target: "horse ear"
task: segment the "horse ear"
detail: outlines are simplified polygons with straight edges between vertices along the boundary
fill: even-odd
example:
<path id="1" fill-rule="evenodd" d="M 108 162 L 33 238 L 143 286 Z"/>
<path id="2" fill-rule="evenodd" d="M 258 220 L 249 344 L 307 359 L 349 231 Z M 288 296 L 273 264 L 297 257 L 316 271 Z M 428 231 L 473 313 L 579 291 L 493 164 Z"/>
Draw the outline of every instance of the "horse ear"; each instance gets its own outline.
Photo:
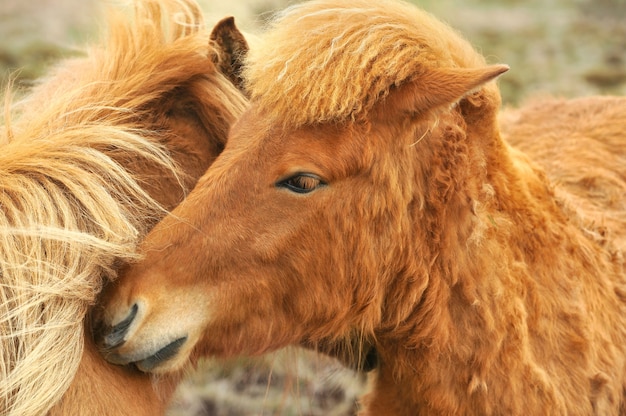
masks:
<path id="1" fill-rule="evenodd" d="M 509 66 L 500 64 L 477 68 L 434 68 L 426 70 L 418 77 L 391 90 L 387 98 L 380 103 L 381 115 L 388 115 L 397 111 L 403 114 L 419 114 L 441 106 L 453 104 L 483 85 L 509 70 Z"/>
<path id="2" fill-rule="evenodd" d="M 220 71 L 233 82 L 233 84 L 245 93 L 244 82 L 241 73 L 245 58 L 249 49 L 248 44 L 244 36 L 235 24 L 235 20 L 232 16 L 223 19 L 218 22 L 213 29 L 210 35 L 210 43 L 215 49 L 217 53 L 215 63 Z"/>

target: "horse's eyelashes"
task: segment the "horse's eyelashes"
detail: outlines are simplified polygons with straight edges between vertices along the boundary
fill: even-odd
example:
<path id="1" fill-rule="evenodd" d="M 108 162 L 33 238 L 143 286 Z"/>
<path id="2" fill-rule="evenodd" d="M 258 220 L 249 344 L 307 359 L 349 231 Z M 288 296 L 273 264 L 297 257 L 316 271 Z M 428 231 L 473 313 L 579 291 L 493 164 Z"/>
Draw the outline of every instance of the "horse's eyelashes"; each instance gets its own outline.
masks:
<path id="1" fill-rule="evenodd" d="M 317 175 L 305 173 L 299 173 L 288 178 L 280 181 L 275 185 L 278 187 L 285 188 L 293 192 L 304 194 L 305 193 L 309 193 L 322 186 L 327 184 L 320 178 Z"/>

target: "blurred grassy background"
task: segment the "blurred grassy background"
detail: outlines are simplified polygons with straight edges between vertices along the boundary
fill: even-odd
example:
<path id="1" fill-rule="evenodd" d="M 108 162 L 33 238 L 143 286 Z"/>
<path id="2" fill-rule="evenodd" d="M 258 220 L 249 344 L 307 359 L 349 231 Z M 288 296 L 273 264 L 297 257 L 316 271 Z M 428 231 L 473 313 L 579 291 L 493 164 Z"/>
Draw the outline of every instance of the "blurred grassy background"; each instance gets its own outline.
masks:
<path id="1" fill-rule="evenodd" d="M 535 94 L 550 94 L 568 97 L 597 94 L 626 94 L 626 0 L 413 0 L 419 5 L 460 30 L 491 63 L 508 63 L 512 69 L 499 79 L 504 103 L 514 105 Z M 250 415 L 269 414 L 292 415 L 349 415 L 355 412 L 354 400 L 365 388 L 365 377 L 340 368 L 336 363 L 295 348 L 255 360 L 242 359 L 226 363 L 204 362 L 181 387 L 169 415 Z M 80 54 L 80 48 L 96 37 L 100 23 L 98 10 L 102 4 L 115 4 L 115 1 L 79 0 L 0 0 L 0 86 L 12 75 L 19 89 L 24 90 L 52 64 L 65 57 Z M 284 7 L 288 0 L 200 0 L 209 24 L 226 15 L 234 15 L 242 29 L 255 33 L 272 11 Z"/>
<path id="2" fill-rule="evenodd" d="M 458 29 L 492 62 L 508 63 L 512 69 L 500 79 L 504 103 L 516 104 L 523 98 L 538 92 L 545 92 L 565 96 L 600 94 L 624 94 L 626 90 L 626 0 L 466 0 L 462 2 L 451 0 L 412 0 Z M 0 0 L 0 76 L 4 83 L 8 74 L 16 70 L 20 86 L 27 86 L 30 81 L 44 73 L 48 65 L 62 57 L 76 53 L 75 45 L 82 45 L 94 38 L 98 28 L 98 7 L 115 1 L 81 0 Z M 255 32 L 270 12 L 286 5 L 288 0 L 200 0 L 210 23 L 226 15 L 234 15 L 245 30 Z"/>

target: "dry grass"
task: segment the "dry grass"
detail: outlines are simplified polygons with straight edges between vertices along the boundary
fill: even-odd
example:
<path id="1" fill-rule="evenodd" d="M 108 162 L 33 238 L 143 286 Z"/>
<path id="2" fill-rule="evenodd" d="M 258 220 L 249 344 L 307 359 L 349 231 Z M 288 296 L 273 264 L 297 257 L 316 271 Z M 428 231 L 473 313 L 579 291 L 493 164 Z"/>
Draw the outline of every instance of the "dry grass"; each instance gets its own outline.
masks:
<path id="1" fill-rule="evenodd" d="M 597 94 L 626 94 L 626 0 L 555 0 L 551 2 L 540 0 L 468 0 L 462 3 L 452 0 L 414 0 L 420 5 L 460 30 L 492 62 L 508 63 L 512 68 L 500 81 L 504 103 L 515 105 L 526 97 L 539 93 L 549 93 L 568 97 Z M 254 360 L 242 360 L 226 363 L 206 362 L 182 385 L 169 415 L 250 415 L 269 414 L 292 415 L 348 415 L 354 412 L 354 400 L 365 387 L 364 377 L 342 369 L 334 362 L 295 349 Z M 93 0 L 3 0 L 0 9 L 0 84 L 6 82 L 8 74 L 16 72 L 19 88 L 25 88 L 51 64 L 63 57 L 81 52 L 74 46 L 86 44 L 97 32 L 97 8 Z M 236 16 L 239 25 L 249 32 L 257 31 L 269 11 L 282 7 L 288 0 L 203 0 L 202 4 L 209 16 L 209 22 L 230 14 Z"/>
<path id="2" fill-rule="evenodd" d="M 540 0 L 468 0 L 462 3 L 452 0 L 412 0 L 457 28 L 492 62 L 508 63 L 512 69 L 501 80 L 504 102 L 513 104 L 530 95 L 541 91 L 569 97 L 596 94 L 626 94 L 626 12 L 626 0 L 558 0 L 547 2 Z M 66 0 L 59 2 L 52 0 L 3 0 L 0 10 L 0 77 L 6 78 L 9 71 L 19 70 L 19 78 L 24 85 L 44 72 L 47 66 L 61 57 L 76 53 L 73 45 L 81 45 L 93 37 L 97 27 L 97 0 Z M 287 4 L 289 0 L 199 0 L 212 21 L 229 14 L 234 15 L 245 30 L 255 32 L 270 12 Z"/>

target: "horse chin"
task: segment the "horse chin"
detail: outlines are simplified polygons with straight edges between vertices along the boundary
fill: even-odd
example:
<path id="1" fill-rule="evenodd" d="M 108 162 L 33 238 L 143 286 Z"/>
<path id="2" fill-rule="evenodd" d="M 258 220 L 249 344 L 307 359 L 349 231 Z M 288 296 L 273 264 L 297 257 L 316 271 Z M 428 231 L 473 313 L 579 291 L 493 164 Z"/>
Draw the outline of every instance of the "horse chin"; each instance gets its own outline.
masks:
<path id="1" fill-rule="evenodd" d="M 162 374 L 170 373 L 178 371 L 185 367 L 190 362 L 189 357 L 189 351 L 182 350 L 187 339 L 185 337 L 174 341 L 162 348 L 154 354 L 139 361 L 133 363 L 137 369 L 145 373 Z"/>

